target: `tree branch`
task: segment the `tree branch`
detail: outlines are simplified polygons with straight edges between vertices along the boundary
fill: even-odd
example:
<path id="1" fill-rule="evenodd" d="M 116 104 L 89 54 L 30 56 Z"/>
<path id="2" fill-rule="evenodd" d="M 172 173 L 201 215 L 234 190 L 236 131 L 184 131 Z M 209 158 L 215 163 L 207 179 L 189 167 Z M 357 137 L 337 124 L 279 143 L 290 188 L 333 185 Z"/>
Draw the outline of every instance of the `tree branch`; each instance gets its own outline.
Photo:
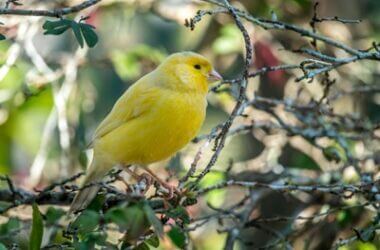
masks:
<path id="1" fill-rule="evenodd" d="M 13 15 L 32 16 L 36 16 L 57 17 L 62 17 L 62 16 L 78 12 L 94 5 L 101 1 L 102 0 L 88 0 L 74 6 L 51 10 L 38 10 L 18 9 L 4 8 L 0 8 L 0 15 Z"/>

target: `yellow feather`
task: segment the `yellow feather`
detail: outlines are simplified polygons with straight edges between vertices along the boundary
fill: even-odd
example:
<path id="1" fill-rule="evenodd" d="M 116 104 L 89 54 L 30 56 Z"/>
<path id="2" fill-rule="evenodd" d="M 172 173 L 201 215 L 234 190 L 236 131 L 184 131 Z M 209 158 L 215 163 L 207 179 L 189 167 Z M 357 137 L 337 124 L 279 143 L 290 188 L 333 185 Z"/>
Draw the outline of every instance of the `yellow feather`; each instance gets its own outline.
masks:
<path id="1" fill-rule="evenodd" d="M 206 98 L 210 73 L 214 72 L 210 62 L 201 55 L 190 52 L 183 52 L 171 55 L 155 70 L 141 78 L 120 97 L 109 114 L 101 123 L 95 133 L 92 144 L 94 148 L 94 161 L 87 174 L 86 183 L 99 179 L 116 164 L 121 164 L 125 165 L 136 164 L 144 165 L 163 160 L 173 155 L 191 141 L 196 135 L 203 123 L 205 116 L 207 103 Z M 82 205 L 77 204 L 73 210 L 83 209 L 90 202 L 76 198 L 77 203 L 79 199 Z"/>

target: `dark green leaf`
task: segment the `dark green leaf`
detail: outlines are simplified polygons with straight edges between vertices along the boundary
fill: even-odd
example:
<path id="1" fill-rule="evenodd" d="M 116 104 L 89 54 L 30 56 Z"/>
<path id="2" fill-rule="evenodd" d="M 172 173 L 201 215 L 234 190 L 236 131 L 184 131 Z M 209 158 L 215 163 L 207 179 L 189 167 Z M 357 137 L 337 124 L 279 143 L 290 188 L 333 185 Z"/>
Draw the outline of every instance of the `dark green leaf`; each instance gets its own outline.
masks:
<path id="1" fill-rule="evenodd" d="M 8 219 L 9 220 L 5 223 L 0 225 L 0 242 L 1 242 L 7 246 L 7 245 L 11 245 L 15 241 L 16 237 L 18 237 L 21 232 L 20 230 L 22 226 L 21 222 L 18 218 L 12 217 Z"/>
<path id="2" fill-rule="evenodd" d="M 33 209 L 32 229 L 31 231 L 29 245 L 29 249 L 32 250 L 39 250 L 41 246 L 43 234 L 43 222 L 41 214 L 38 208 L 37 204 L 34 203 L 32 207 Z"/>
<path id="3" fill-rule="evenodd" d="M 293 147 L 290 144 L 286 144 L 283 150 L 282 154 L 279 159 L 280 164 L 289 168 L 302 169 L 308 169 L 312 170 L 319 171 L 320 169 L 319 165 L 315 162 L 313 158 L 301 151 Z"/>
<path id="4" fill-rule="evenodd" d="M 43 29 L 47 30 L 51 30 L 61 26 L 65 26 L 65 25 L 63 21 L 65 20 L 51 21 L 48 20 L 46 21 L 45 22 L 42 27 L 43 27 Z"/>
<path id="5" fill-rule="evenodd" d="M 79 241 L 73 243 L 73 246 L 75 250 L 81 250 L 94 249 L 94 245 L 96 245 L 92 242 L 84 241 L 77 242 Z"/>
<path id="6" fill-rule="evenodd" d="M 137 204 L 126 208 L 127 217 L 128 229 L 128 238 L 131 239 L 135 239 L 139 237 L 145 233 L 149 228 L 149 224 L 146 216 L 140 204 Z"/>
<path id="7" fill-rule="evenodd" d="M 149 228 L 149 222 L 141 204 L 134 204 L 127 207 L 116 207 L 110 210 L 105 214 L 105 218 L 107 222 L 112 222 L 118 225 L 122 230 L 126 230 L 127 232 L 126 240 L 134 240 L 144 234 Z"/>
<path id="8" fill-rule="evenodd" d="M 0 34 L 0 41 L 3 40 L 7 39 L 6 38 L 3 34 Z"/>
<path id="9" fill-rule="evenodd" d="M 344 227 L 350 224 L 351 221 L 353 220 L 352 211 L 348 210 L 343 210 L 339 212 L 338 213 L 336 219 L 338 223 L 341 227 Z"/>
<path id="10" fill-rule="evenodd" d="M 149 250 L 150 249 L 149 246 L 144 243 L 142 243 L 135 248 L 133 249 L 136 250 Z"/>
<path id="11" fill-rule="evenodd" d="M 183 249 L 185 246 L 186 242 L 186 238 L 185 234 L 181 231 L 179 227 L 174 226 L 168 233 L 169 238 L 170 238 L 175 245 L 181 249 Z"/>
<path id="12" fill-rule="evenodd" d="M 92 232 L 88 234 L 86 234 L 85 241 L 91 243 L 101 246 L 106 246 L 107 244 L 107 234 L 103 232 Z"/>
<path id="13" fill-rule="evenodd" d="M 81 213 L 81 215 L 72 223 L 71 227 L 77 229 L 79 233 L 84 234 L 88 233 L 92 231 L 98 226 L 100 218 L 99 214 L 97 212 L 90 210 L 86 210 Z"/>
<path id="14" fill-rule="evenodd" d="M 89 205 L 88 204 L 87 210 L 92 210 L 97 211 L 101 210 L 103 205 L 105 201 L 105 194 L 103 193 L 99 193 L 92 201 Z"/>
<path id="15" fill-rule="evenodd" d="M 121 250 L 131 249 L 131 245 L 132 247 L 131 243 L 130 243 L 126 241 L 125 241 L 121 244 L 120 249 Z"/>
<path id="16" fill-rule="evenodd" d="M 143 208 L 145 212 L 145 214 L 148 220 L 153 227 L 155 231 L 155 232 L 158 236 L 162 238 L 164 234 L 163 227 L 163 226 L 160 220 L 156 217 L 155 213 L 152 209 L 148 204 L 144 204 Z"/>
<path id="17" fill-rule="evenodd" d="M 1 225 L 0 228 L 0 235 L 4 235 L 10 233 L 15 230 L 17 230 L 19 229 L 21 225 L 19 220 L 16 218 L 13 217 L 9 219 L 7 223 Z"/>
<path id="18" fill-rule="evenodd" d="M 81 23 L 80 26 L 82 33 L 87 45 L 91 48 L 95 46 L 96 45 L 98 41 L 98 37 L 96 33 L 93 29 L 94 29 L 93 26 L 87 24 Z"/>
<path id="19" fill-rule="evenodd" d="M 82 35 L 79 24 L 73 21 L 72 23 L 71 21 L 71 27 L 78 42 L 81 48 L 83 48 L 84 44 L 83 38 Z"/>
<path id="20" fill-rule="evenodd" d="M 65 211 L 61 209 L 57 209 L 53 207 L 49 207 L 45 215 L 46 219 L 46 223 L 51 225 L 52 224 L 56 223 L 65 213 Z"/>
<path id="21" fill-rule="evenodd" d="M 180 206 L 179 206 L 174 209 L 169 210 L 166 214 L 171 218 L 176 219 L 180 219 L 185 223 L 187 224 L 190 223 L 190 218 L 187 211 L 184 207 Z"/>
<path id="22" fill-rule="evenodd" d="M 69 30 L 70 26 L 60 26 L 62 27 L 58 27 L 54 29 L 50 29 L 44 32 L 43 34 L 46 35 L 58 35 L 64 33 L 68 28 Z"/>
<path id="23" fill-rule="evenodd" d="M 151 237 L 145 241 L 146 243 L 156 248 L 159 246 L 160 242 L 158 237 L 157 236 L 153 236 Z"/>
<path id="24" fill-rule="evenodd" d="M 334 144 L 332 145 L 327 147 L 323 149 L 323 153 L 327 160 L 330 161 L 339 162 L 343 160 L 344 161 L 348 160 L 347 159 L 346 154 L 343 148 L 338 144 Z"/>
<path id="25" fill-rule="evenodd" d="M 112 222 L 118 225 L 121 229 L 126 230 L 128 227 L 128 223 L 127 212 L 125 208 L 119 207 L 114 207 L 106 212 L 105 217 L 106 221 L 108 222 Z"/>
<path id="26" fill-rule="evenodd" d="M 46 21 L 43 25 L 43 29 L 45 30 L 44 34 L 58 35 L 61 34 L 71 27 L 71 24 L 73 21 L 65 19 L 60 19 L 62 20 L 54 21 Z"/>
<path id="27" fill-rule="evenodd" d="M 196 198 L 186 198 L 183 203 L 184 206 L 190 206 L 194 205 L 198 202 Z"/>

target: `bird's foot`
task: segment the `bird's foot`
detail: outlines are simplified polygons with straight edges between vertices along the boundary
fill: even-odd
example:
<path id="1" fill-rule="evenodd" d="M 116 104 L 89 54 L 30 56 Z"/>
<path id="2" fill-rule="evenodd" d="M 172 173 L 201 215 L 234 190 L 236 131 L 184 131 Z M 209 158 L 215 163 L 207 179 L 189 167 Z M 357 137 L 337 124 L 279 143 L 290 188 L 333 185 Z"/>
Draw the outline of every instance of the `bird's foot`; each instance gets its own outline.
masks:
<path id="1" fill-rule="evenodd" d="M 165 193 L 165 199 L 170 200 L 177 196 L 179 196 L 181 195 L 181 191 L 175 186 L 167 183 L 165 182 L 158 181 L 159 185 L 159 187 L 161 187 L 167 190 L 167 193 Z"/>
<path id="2" fill-rule="evenodd" d="M 154 185 L 154 178 L 150 175 L 146 173 L 142 173 L 144 174 L 139 175 L 138 180 L 137 179 L 138 183 L 138 184 L 143 183 L 145 184 L 145 188 L 143 190 L 143 194 L 145 194 L 148 190 L 153 183 Z"/>
<path id="3" fill-rule="evenodd" d="M 161 187 L 162 187 L 168 191 L 165 195 L 165 197 L 167 200 L 171 200 L 172 199 L 176 196 L 180 196 L 181 194 L 180 190 L 176 189 L 178 188 L 166 182 L 168 181 L 163 180 L 160 178 L 153 172 L 148 168 L 144 168 L 145 172 L 146 171 L 151 175 L 158 185 L 154 186 L 158 189 Z"/>
<path id="4" fill-rule="evenodd" d="M 115 179 L 123 183 L 126 187 L 126 192 L 130 191 L 131 189 L 132 191 L 131 187 L 123 177 L 118 175 L 118 176 L 115 177 Z"/>
<path id="5" fill-rule="evenodd" d="M 134 179 L 137 181 L 136 185 L 133 185 L 133 189 L 130 184 L 129 186 L 131 191 L 139 193 L 143 195 L 147 192 L 154 182 L 154 177 L 146 173 L 144 173 L 140 175 L 136 173 L 130 169 L 129 168 L 125 168 L 126 172 Z"/>

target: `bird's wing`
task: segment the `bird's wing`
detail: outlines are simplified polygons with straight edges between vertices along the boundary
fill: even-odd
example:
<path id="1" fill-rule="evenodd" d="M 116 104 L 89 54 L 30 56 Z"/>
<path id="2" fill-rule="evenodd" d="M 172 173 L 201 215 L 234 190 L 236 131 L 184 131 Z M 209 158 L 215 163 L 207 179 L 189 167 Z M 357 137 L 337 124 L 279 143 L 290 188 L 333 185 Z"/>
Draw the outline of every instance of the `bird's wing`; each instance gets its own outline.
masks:
<path id="1" fill-rule="evenodd" d="M 156 87 L 146 84 L 136 83 L 127 91 L 123 94 L 115 104 L 111 111 L 107 116 L 101 123 L 96 130 L 92 141 L 89 145 L 90 148 L 94 140 L 96 140 L 106 135 L 111 132 L 115 129 L 129 121 L 141 116 L 150 111 L 159 98 L 159 92 Z"/>

